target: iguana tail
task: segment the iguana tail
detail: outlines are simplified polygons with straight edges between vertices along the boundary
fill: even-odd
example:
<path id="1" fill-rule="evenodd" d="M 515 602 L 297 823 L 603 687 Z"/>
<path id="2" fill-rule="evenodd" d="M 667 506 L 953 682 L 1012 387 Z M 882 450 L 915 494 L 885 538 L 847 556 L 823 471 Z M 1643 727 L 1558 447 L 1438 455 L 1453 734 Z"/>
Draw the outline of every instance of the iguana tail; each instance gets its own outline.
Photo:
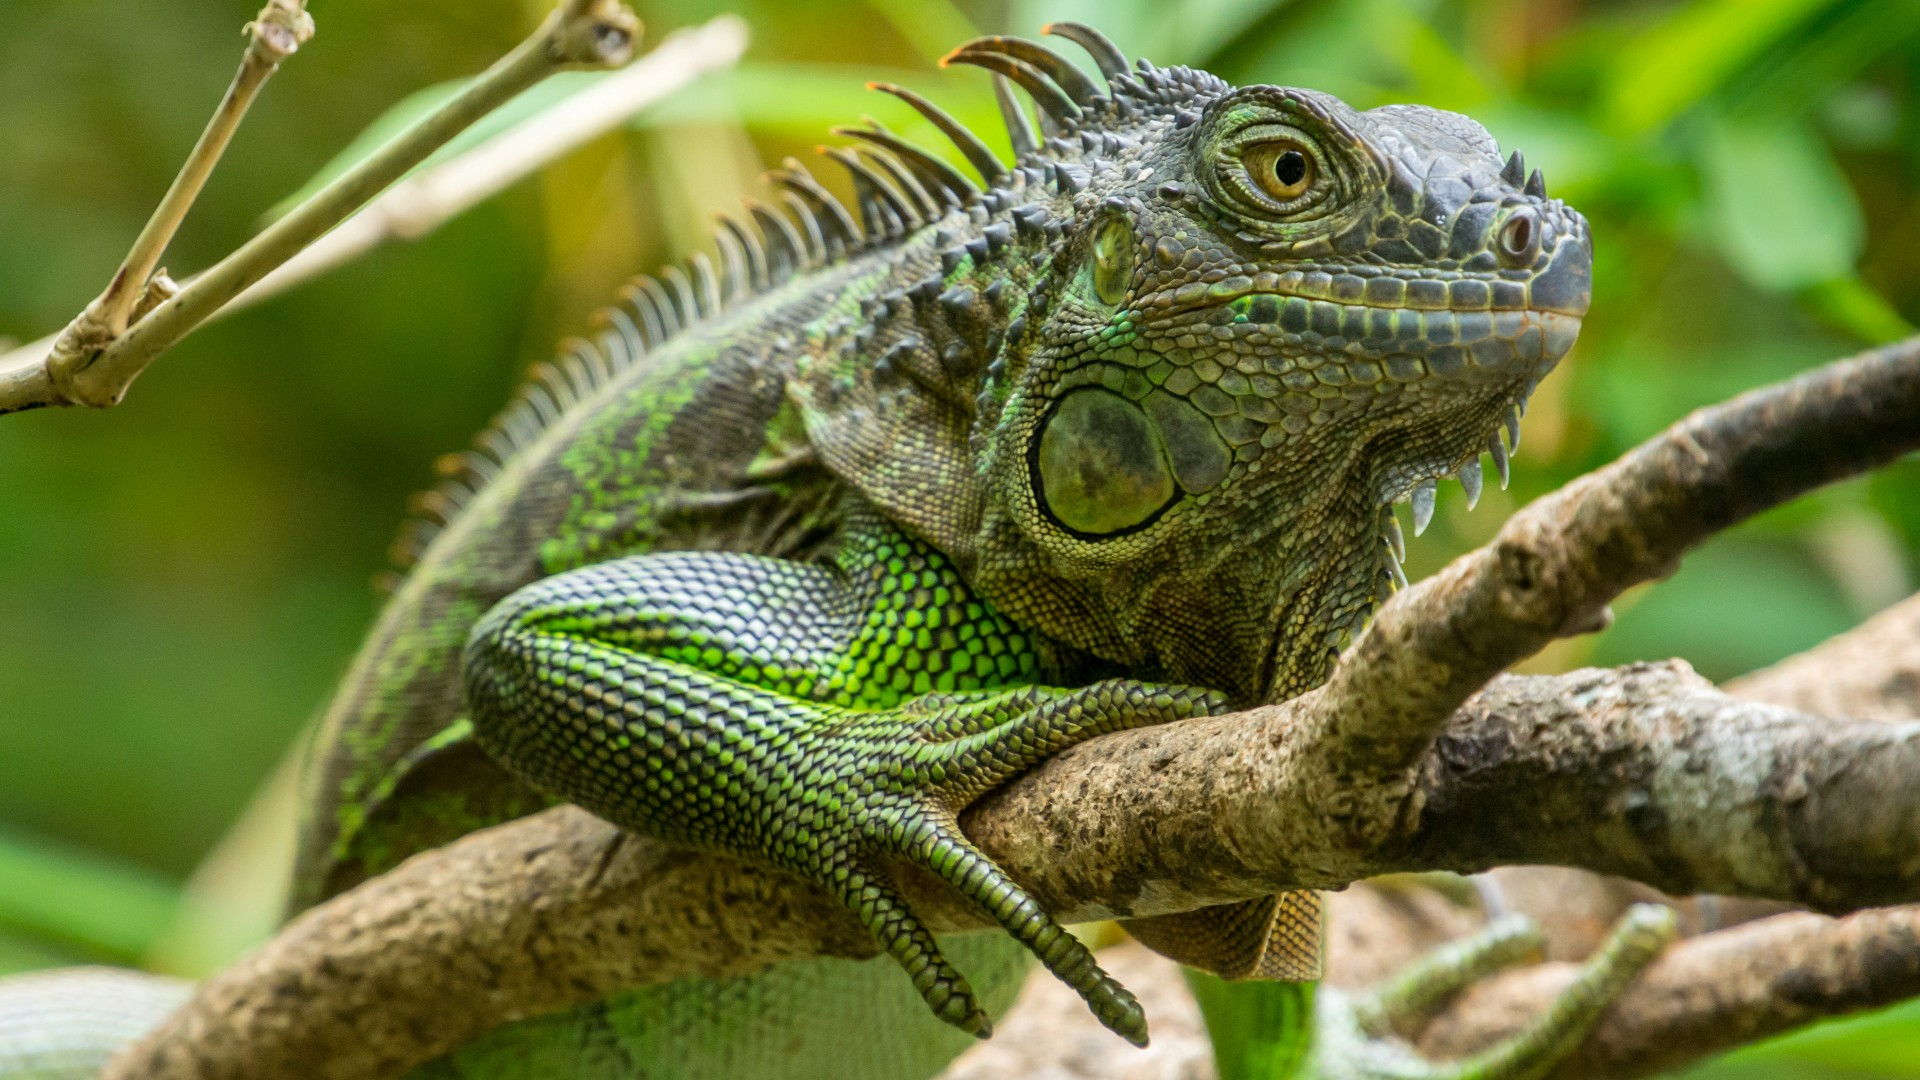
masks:
<path id="1" fill-rule="evenodd" d="M 1256 980 L 1230 982 L 1197 969 L 1185 968 L 1187 980 L 1203 1014 L 1212 1045 L 1219 1080 L 1288 1080 L 1297 1076 L 1307 1056 L 1313 1032 L 1315 983 Z"/>
<path id="2" fill-rule="evenodd" d="M 149 1032 L 187 999 L 190 987 L 187 982 L 120 969 L 89 967 L 28 973 L 0 979 L 0 1080 L 92 1080 L 116 1050 Z"/>

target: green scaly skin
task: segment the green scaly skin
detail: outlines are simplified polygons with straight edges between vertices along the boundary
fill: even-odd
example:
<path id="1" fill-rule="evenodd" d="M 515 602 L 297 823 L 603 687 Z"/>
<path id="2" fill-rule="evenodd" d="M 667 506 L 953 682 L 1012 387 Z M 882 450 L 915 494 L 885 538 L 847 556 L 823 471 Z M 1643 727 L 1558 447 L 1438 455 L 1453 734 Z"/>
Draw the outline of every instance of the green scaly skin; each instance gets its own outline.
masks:
<path id="1" fill-rule="evenodd" d="M 1390 502 L 1405 494 L 1430 514 L 1434 479 L 1456 473 L 1476 491 L 1482 450 L 1506 462 L 1497 431 L 1572 342 L 1588 300 L 1586 224 L 1466 117 L 1405 105 L 1360 112 L 1314 90 L 1230 86 L 1203 72 L 1134 66 L 1090 29 L 1050 27 L 1092 52 L 1106 87 L 1029 41 L 983 38 L 948 58 L 1000 71 L 1034 95 L 1044 120 L 1038 139 L 1017 114 L 1011 170 L 924 102 L 983 178 L 982 186 L 877 129 L 850 164 L 860 199 L 843 208 L 792 163 L 779 173 L 786 204 L 718 234 L 720 256 L 636 285 L 592 341 L 578 343 L 486 434 L 424 510 L 438 521 L 330 706 L 320 736 L 293 899 L 302 908 L 468 830 L 570 799 L 633 831 L 696 849 L 751 856 L 814 880 L 861 916 L 889 958 L 794 962 L 755 978 L 675 983 L 505 1028 L 420 1071 L 423 1076 L 931 1076 L 1011 998 L 1028 951 L 1082 994 L 1101 1021 L 1135 1042 L 1146 1036 L 1138 1004 L 955 827 L 966 802 L 1073 742 L 1109 731 L 1286 698 L 1313 687 L 1398 573 Z M 1342 994 L 1321 994 L 1318 1025 L 1346 1049 L 1311 1062 L 1305 990 L 1290 984 L 1216 984 L 1201 995 L 1234 1075 L 1520 1079 L 1562 1050 L 1634 964 L 1631 955 L 1575 994 L 1498 1067 L 1429 1066 L 1399 1049 Z M 936 942 L 900 899 L 881 864 L 902 857 L 946 879 L 1009 932 Z"/>
<path id="2" fill-rule="evenodd" d="M 937 1017 L 981 1037 L 992 1026 L 969 986 L 889 883 L 880 860 L 898 856 L 930 869 L 977 903 L 1085 999 L 1104 1023 L 1138 1044 L 1146 1042 L 1145 1018 L 1133 997 L 1097 967 L 1090 952 L 964 838 L 956 814 L 973 799 L 1068 745 L 1109 730 L 1210 713 L 1222 703 L 1216 693 L 1112 679 L 1069 690 L 1035 684 L 1042 671 L 1028 637 L 979 601 L 941 555 L 881 522 L 855 521 L 834 562 L 818 565 L 729 553 L 686 552 L 632 556 L 554 577 L 522 590 L 488 614 L 474 632 L 466 663 L 474 731 L 481 745 L 533 787 L 555 791 L 610 820 L 695 848 L 756 855 L 819 881 L 852 909 L 905 970 Z"/>

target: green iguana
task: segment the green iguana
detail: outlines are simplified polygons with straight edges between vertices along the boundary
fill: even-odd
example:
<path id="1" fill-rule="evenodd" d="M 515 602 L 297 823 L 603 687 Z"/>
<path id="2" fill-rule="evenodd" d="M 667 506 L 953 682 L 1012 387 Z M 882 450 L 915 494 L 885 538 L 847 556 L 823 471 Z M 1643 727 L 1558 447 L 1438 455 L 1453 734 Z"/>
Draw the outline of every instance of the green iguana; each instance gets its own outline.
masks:
<path id="1" fill-rule="evenodd" d="M 1469 118 L 1411 105 L 1359 111 L 1314 90 L 1228 84 L 1206 72 L 1133 63 L 1087 26 L 1047 27 L 1088 51 L 1104 82 L 1031 40 L 983 37 L 946 58 L 993 71 L 1016 158 L 1004 164 L 969 129 L 911 91 L 883 84 L 950 138 L 980 181 L 875 124 L 827 152 L 849 171 L 857 199 L 844 205 L 793 160 L 771 174 L 781 194 L 717 230 L 716 252 L 633 284 L 593 339 L 572 344 L 450 468 L 407 547 L 416 556 L 323 721 L 293 897 L 301 909 L 464 832 L 569 799 L 630 830 L 700 850 L 750 856 L 810 879 L 852 908 L 891 959 L 794 961 L 752 978 L 672 983 L 502 1029 L 415 1073 L 421 1077 L 930 1077 L 1007 1005 L 1031 954 L 1080 993 L 1103 1024 L 1141 1044 L 1147 1023 L 1133 997 L 958 830 L 957 813 L 979 795 L 1070 744 L 1106 732 L 1284 699 L 1313 687 L 1401 572 L 1394 500 L 1409 496 L 1417 533 L 1432 514 L 1436 479 L 1455 474 L 1473 500 L 1485 451 L 1502 474 L 1525 397 L 1572 344 L 1590 297 L 1588 225 Z M 1658 943 L 1656 921 L 1633 921 L 1534 1031 L 1472 1062 L 1430 1066 L 1387 1037 L 1394 1017 L 1511 952 L 1511 929 L 1444 956 L 1416 979 L 1369 998 L 1320 994 L 1321 1053 L 1307 1061 L 1320 947 L 1317 897 L 1300 893 L 1132 925 L 1156 949 L 1243 982 L 1196 979 L 1226 1076 L 1525 1077 L 1551 1065 Z M 889 883 L 887 859 L 922 865 L 978 903 L 1007 933 L 934 939 Z"/>

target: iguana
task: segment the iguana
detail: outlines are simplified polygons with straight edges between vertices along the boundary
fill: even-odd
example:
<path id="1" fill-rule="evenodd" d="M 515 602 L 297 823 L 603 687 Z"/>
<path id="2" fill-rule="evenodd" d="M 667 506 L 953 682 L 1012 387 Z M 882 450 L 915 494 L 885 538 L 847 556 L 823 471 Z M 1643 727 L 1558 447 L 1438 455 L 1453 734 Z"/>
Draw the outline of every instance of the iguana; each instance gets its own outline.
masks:
<path id="1" fill-rule="evenodd" d="M 1359 111 L 1315 90 L 1231 85 L 1203 71 L 1130 62 L 1096 30 L 1064 22 L 1046 30 L 1084 48 L 1102 79 L 1028 39 L 982 37 L 945 58 L 992 71 L 1015 155 L 1008 165 L 956 119 L 908 89 L 880 84 L 943 132 L 980 180 L 876 124 L 839 130 L 855 143 L 824 151 L 847 169 L 857 197 L 844 204 L 792 159 L 771 174 L 779 197 L 720 225 L 714 250 L 630 286 L 593 337 L 565 347 L 420 504 L 427 521 L 405 543 L 413 561 L 323 719 L 293 894 L 297 910 L 469 830 L 568 799 L 632 831 L 696 849 L 749 856 L 810 879 L 854 910 L 888 957 L 790 962 L 751 979 L 680 982 L 505 1028 L 417 1072 L 420 1077 L 916 1077 L 934 1074 L 1007 1003 L 1030 954 L 1081 993 L 1102 1024 L 1141 1044 L 1147 1023 L 1133 997 L 959 831 L 957 815 L 973 798 L 1073 743 L 1106 732 L 1284 699 L 1311 688 L 1400 574 L 1403 544 L 1391 503 L 1409 497 L 1417 533 L 1432 515 L 1436 480 L 1453 474 L 1476 498 L 1485 451 L 1502 475 L 1525 397 L 1573 343 L 1591 291 L 1588 225 L 1469 118 L 1412 105 Z M 1131 924 L 1151 946 L 1244 983 L 1197 979 L 1226 1076 L 1524 1077 L 1550 1065 L 1658 943 L 1657 919 L 1632 922 L 1537 1029 L 1475 1061 L 1431 1066 L 1388 1038 L 1395 1018 L 1512 951 L 1507 929 L 1374 998 L 1321 994 L 1318 1025 L 1333 1049 L 1307 1061 L 1320 944 L 1318 898 L 1302 893 Z M 887 859 L 917 863 L 977 902 L 1007 933 L 934 939 L 890 884 Z"/>

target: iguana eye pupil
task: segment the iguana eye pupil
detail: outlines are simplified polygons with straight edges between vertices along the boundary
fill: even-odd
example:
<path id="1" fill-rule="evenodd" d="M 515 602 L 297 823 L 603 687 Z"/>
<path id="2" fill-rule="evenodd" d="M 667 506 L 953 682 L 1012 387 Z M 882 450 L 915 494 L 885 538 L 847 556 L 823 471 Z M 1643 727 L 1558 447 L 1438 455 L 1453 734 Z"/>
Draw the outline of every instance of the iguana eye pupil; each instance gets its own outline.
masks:
<path id="1" fill-rule="evenodd" d="M 1264 197 L 1284 203 L 1290 203 L 1307 193 L 1315 179 L 1315 162 L 1309 150 L 1293 139 L 1277 139 L 1255 143 L 1244 152 L 1243 166 Z"/>
<path id="2" fill-rule="evenodd" d="M 1289 150 L 1276 157 L 1273 173 L 1282 186 L 1291 187 L 1298 184 L 1305 178 L 1307 171 L 1307 163 L 1303 154 L 1296 150 Z"/>

